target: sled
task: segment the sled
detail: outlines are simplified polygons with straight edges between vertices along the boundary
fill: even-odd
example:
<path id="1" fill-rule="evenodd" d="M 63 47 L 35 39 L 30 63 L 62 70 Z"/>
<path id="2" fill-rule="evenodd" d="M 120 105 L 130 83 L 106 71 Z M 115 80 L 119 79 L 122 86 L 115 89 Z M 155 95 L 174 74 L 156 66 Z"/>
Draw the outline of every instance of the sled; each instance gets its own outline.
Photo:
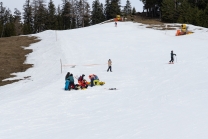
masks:
<path id="1" fill-rule="evenodd" d="M 97 80 L 95 80 L 94 83 L 95 86 L 101 86 L 105 84 L 105 82 Z M 88 85 L 91 85 L 91 82 L 87 82 Z"/>

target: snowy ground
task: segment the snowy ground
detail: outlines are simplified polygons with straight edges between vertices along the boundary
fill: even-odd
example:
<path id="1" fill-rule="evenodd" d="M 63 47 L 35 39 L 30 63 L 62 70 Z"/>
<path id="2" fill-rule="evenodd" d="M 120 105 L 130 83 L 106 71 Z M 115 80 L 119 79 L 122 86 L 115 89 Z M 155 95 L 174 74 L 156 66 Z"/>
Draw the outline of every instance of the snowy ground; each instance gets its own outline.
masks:
<path id="1" fill-rule="evenodd" d="M 114 27 L 114 23 L 109 23 L 78 29 L 63 31 L 57 31 L 57 42 L 56 40 L 56 31 L 47 31 L 35 35 L 43 40 L 30 46 L 34 53 L 29 54 L 26 62 L 34 64 L 34 67 L 23 73 L 17 73 L 19 79 L 27 76 L 31 76 L 30 78 L 16 83 L 0 87 L 0 139 L 119 139 L 208 139 L 208 112 L 207 108 L 208 104 L 208 45 L 208 29 L 195 26 L 189 25 L 189 29 L 195 32 L 194 34 L 176 37 L 175 30 L 169 31 L 164 31 L 149 29 L 137 23 L 126 22 L 124 23 L 118 23 L 118 27 Z M 97 86 L 86 90 L 72 91 L 63 91 L 65 74 L 69 71 L 75 75 L 85 74 L 88 81 L 87 76 L 92 73 L 97 74 L 101 80 L 107 83 L 103 86 Z M 168 64 L 171 49 L 177 54 L 177 62 L 175 58 L 175 64 Z M 106 72 L 108 59 L 112 59 L 112 66 L 113 72 Z M 112 87 L 120 89 L 115 91 L 104 89 Z M 61 74 L 60 58 L 63 65 L 63 71 Z M 77 65 L 71 69 L 71 65 Z"/>

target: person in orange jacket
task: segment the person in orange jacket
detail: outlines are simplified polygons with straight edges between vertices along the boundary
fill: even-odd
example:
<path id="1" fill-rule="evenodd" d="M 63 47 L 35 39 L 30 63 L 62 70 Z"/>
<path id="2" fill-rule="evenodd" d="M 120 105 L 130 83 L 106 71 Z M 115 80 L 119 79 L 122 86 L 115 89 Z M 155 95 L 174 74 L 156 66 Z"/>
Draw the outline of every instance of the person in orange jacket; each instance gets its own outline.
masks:
<path id="1" fill-rule="evenodd" d="M 79 77 L 78 82 L 78 83 L 81 87 L 82 88 L 87 88 L 88 86 L 86 80 L 84 78 L 85 75 L 83 73 L 82 76 Z"/>

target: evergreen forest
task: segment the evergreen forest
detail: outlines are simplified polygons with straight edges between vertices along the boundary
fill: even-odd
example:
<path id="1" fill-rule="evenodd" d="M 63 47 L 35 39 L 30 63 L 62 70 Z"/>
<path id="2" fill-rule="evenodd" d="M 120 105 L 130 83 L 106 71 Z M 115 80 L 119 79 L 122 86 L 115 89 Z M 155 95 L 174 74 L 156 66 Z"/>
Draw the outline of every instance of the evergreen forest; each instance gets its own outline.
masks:
<path id="1" fill-rule="evenodd" d="M 55 6 L 53 0 L 51 0 L 47 3 L 43 0 L 25 0 L 23 7 L 23 12 L 15 8 L 13 14 L 10 9 L 4 6 L 3 2 L 0 2 L 0 37 L 6 37 L 20 35 L 32 34 L 40 32 L 47 30 L 64 30 L 85 27 L 103 22 L 104 21 L 115 18 L 117 14 L 118 15 L 126 16 L 131 15 L 137 15 L 135 7 L 131 7 L 131 2 L 127 0 L 125 5 L 121 6 L 120 0 L 105 0 L 104 4 L 98 0 L 94 0 L 91 5 L 85 0 L 62 0 L 62 5 Z M 195 25 L 199 26 L 208 27 L 208 0 L 141 0 L 144 5 L 143 15 L 147 17 L 154 18 L 159 18 L 162 22 L 175 23 L 186 23 Z"/>

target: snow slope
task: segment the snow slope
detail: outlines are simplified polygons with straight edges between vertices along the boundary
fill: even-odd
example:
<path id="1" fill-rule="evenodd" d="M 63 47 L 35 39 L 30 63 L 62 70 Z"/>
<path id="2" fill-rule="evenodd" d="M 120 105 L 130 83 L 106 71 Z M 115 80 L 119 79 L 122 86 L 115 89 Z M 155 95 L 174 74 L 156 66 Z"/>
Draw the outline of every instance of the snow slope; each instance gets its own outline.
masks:
<path id="1" fill-rule="evenodd" d="M 109 23 L 78 29 L 63 31 L 47 31 L 33 35 L 39 37 L 42 41 L 31 45 L 28 49 L 33 49 L 33 53 L 29 54 L 26 63 L 34 64 L 34 67 L 29 69 L 23 73 L 16 73 L 18 79 L 28 76 L 32 76 L 30 78 L 8 85 L 0 87 L 0 139 L 119 139 L 208 139 L 208 113 L 207 109 L 208 89 L 208 57 L 207 53 L 208 47 L 208 29 L 190 25 L 188 27 L 196 33 L 190 35 L 175 37 L 175 30 L 164 31 L 149 29 L 138 23 L 125 22 L 123 23 L 118 23 L 118 27 L 114 27 L 114 23 Z M 88 81 L 88 75 L 92 73 L 97 74 L 101 80 L 107 83 L 103 86 L 97 86 L 86 90 L 72 91 L 64 91 L 64 77 L 69 70 L 75 76 L 85 74 Z M 177 62 L 175 58 L 175 64 L 168 64 L 171 49 L 177 54 Z M 108 59 L 112 59 L 112 66 L 113 72 L 106 72 Z M 105 89 L 112 87 L 120 89 L 115 91 Z M 61 74 L 60 58 L 63 65 Z M 71 65 L 77 65 L 71 69 Z"/>

